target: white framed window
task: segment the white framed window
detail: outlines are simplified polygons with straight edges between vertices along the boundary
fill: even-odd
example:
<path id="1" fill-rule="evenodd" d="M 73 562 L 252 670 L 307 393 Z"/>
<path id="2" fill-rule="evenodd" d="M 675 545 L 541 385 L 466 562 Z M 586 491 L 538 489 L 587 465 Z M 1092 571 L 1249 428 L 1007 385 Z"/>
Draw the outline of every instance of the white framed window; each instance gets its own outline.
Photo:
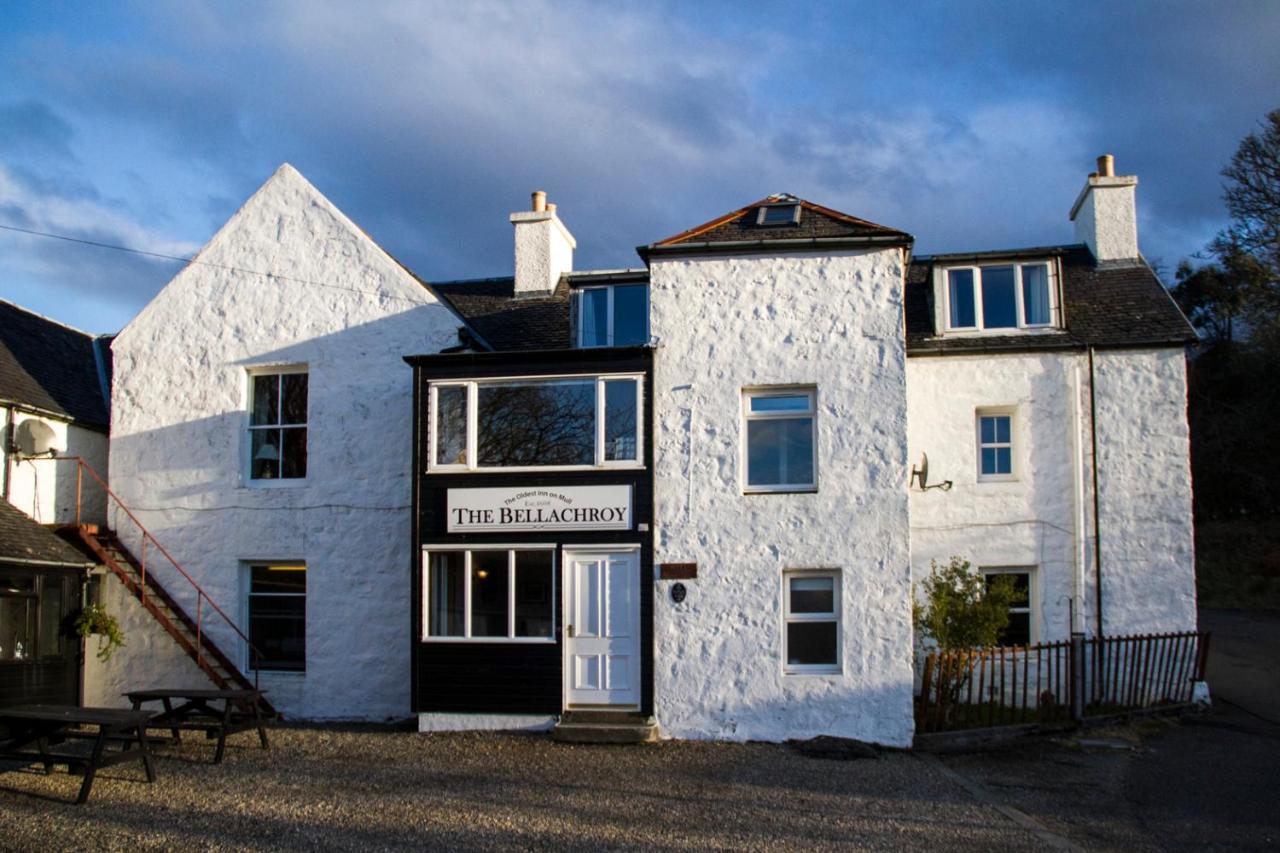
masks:
<path id="1" fill-rule="evenodd" d="M 577 312 L 578 346 L 582 348 L 621 346 L 641 346 L 649 341 L 649 289 L 646 283 L 581 287 L 577 292 Z"/>
<path id="2" fill-rule="evenodd" d="M 1012 409 L 979 409 L 976 414 L 977 458 L 977 474 L 980 481 L 1012 480 L 1016 478 L 1014 443 L 1015 413 Z"/>
<path id="3" fill-rule="evenodd" d="M 462 547 L 434 546 L 423 550 L 422 640 L 429 642 L 554 642 L 556 589 L 555 545 L 491 545 Z"/>
<path id="4" fill-rule="evenodd" d="M 784 672 L 791 674 L 819 673 L 836 673 L 841 671 L 841 607 L 840 572 L 836 570 L 790 570 L 783 574 L 784 612 Z"/>
<path id="5" fill-rule="evenodd" d="M 430 386 L 430 428 L 428 470 L 435 472 L 453 471 L 572 470 L 643 467 L 643 376 L 639 374 L 612 374 L 505 378 L 432 382 Z"/>
<path id="6" fill-rule="evenodd" d="M 246 607 L 249 642 L 257 652 L 256 657 L 251 649 L 248 653 L 248 668 L 260 671 L 306 672 L 306 566 L 303 562 L 280 561 L 246 563 L 248 587 Z"/>
<path id="7" fill-rule="evenodd" d="M 1004 646 L 1025 646 L 1039 642 L 1039 628 L 1036 612 L 1037 591 L 1036 586 L 1036 572 L 1034 567 L 989 567 L 981 569 L 985 586 L 989 586 L 996 577 L 1010 577 L 1013 583 L 1014 597 L 1009 608 L 1009 621 L 997 640 L 998 644 Z"/>
<path id="8" fill-rule="evenodd" d="M 749 389 L 743 391 L 744 479 L 744 492 L 794 492 L 817 491 L 817 475 L 816 388 L 785 388 Z"/>
<path id="9" fill-rule="evenodd" d="M 945 306 L 945 328 L 949 331 L 1001 331 L 1049 328 L 1061 325 L 1056 269 L 1056 265 L 1043 261 L 948 267 L 942 271 L 942 288 Z"/>
<path id="10" fill-rule="evenodd" d="M 256 481 L 304 479 L 307 475 L 308 373 L 306 367 L 291 367 L 267 371 L 252 371 L 249 376 L 249 479 Z"/>

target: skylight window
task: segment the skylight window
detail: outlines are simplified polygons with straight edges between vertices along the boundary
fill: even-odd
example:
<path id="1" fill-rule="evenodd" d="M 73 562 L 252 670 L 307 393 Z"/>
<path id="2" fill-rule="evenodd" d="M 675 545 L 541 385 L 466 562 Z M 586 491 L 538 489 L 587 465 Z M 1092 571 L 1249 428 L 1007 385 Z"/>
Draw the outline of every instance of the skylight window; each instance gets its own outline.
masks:
<path id="1" fill-rule="evenodd" d="M 778 226 L 798 224 L 800 219 L 800 205 L 792 202 L 787 204 L 763 205 L 758 209 L 757 224 L 763 226 Z"/>

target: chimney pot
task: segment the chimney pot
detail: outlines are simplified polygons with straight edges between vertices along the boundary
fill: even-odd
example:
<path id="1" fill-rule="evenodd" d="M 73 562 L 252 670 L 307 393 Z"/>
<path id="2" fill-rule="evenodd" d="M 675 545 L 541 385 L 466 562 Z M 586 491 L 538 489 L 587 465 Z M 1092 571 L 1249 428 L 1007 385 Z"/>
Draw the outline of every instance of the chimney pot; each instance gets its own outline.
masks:
<path id="1" fill-rule="evenodd" d="M 532 193 L 532 211 L 537 212 L 543 212 L 546 208 L 546 191 L 536 191 Z"/>
<path id="2" fill-rule="evenodd" d="M 554 214 L 557 209 L 557 204 L 548 202 L 545 206 L 546 212 Z"/>
<path id="3" fill-rule="evenodd" d="M 1107 154 L 1097 157 L 1098 175 L 1101 177 L 1114 177 L 1114 159 L 1113 155 Z"/>

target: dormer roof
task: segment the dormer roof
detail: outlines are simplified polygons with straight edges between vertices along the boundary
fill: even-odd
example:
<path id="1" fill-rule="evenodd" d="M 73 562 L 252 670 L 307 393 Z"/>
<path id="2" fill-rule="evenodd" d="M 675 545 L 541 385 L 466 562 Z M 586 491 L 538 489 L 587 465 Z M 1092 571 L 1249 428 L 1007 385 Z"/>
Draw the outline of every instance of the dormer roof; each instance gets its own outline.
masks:
<path id="1" fill-rule="evenodd" d="M 645 260 L 652 254 L 728 251 L 741 252 L 807 251 L 868 244 L 909 245 L 915 240 L 910 234 L 813 203 L 790 194 L 781 193 L 771 195 L 690 229 L 638 249 Z M 777 215 L 780 210 L 792 216 Z"/>

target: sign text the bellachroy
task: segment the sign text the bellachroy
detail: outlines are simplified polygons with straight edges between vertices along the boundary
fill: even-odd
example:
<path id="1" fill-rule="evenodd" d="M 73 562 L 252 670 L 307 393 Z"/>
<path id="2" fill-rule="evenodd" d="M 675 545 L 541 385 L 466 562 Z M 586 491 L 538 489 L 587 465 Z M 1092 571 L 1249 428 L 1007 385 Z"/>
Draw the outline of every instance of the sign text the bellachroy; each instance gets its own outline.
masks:
<path id="1" fill-rule="evenodd" d="M 631 488 L 626 485 L 593 486 L 480 488 L 449 489 L 447 503 L 448 518 L 447 529 L 451 532 L 514 530 L 627 530 L 631 528 Z"/>

